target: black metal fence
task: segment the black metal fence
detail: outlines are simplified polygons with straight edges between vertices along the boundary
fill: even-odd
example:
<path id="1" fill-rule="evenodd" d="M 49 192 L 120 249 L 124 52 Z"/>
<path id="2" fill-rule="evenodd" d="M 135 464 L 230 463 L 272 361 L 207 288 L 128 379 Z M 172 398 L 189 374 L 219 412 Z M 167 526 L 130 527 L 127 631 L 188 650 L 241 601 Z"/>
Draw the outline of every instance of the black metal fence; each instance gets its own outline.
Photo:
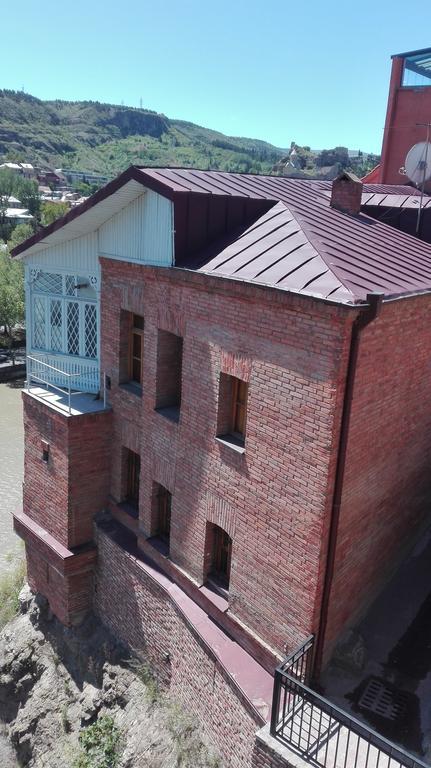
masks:
<path id="1" fill-rule="evenodd" d="M 322 768 L 431 768 L 427 764 L 395 745 L 372 729 L 312 690 L 309 686 L 311 671 L 314 637 L 310 636 L 300 648 L 283 662 L 275 671 L 271 726 L 271 734 L 277 739 L 295 750 L 312 765 Z"/>

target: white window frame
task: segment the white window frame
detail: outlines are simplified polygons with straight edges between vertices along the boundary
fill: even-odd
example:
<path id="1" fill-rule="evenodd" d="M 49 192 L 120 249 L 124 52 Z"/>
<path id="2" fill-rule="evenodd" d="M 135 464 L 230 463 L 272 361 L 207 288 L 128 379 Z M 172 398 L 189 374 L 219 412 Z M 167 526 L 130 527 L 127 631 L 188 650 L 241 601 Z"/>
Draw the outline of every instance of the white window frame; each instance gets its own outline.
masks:
<path id="1" fill-rule="evenodd" d="M 65 355 L 74 358 L 80 358 L 90 361 L 99 360 L 99 313 L 98 300 L 79 296 L 79 289 L 75 287 L 74 294 L 66 294 L 66 278 L 72 276 L 77 286 L 80 275 L 74 275 L 69 271 L 62 273 L 62 294 L 51 293 L 35 288 L 34 281 L 41 271 L 49 273 L 47 270 L 35 270 L 30 289 L 31 342 L 33 350 L 52 354 Z M 78 342 L 79 350 L 78 354 L 69 353 L 67 335 L 67 307 L 69 303 L 78 303 Z M 85 306 L 94 306 L 96 314 L 96 353 L 94 357 L 86 356 L 85 333 Z M 61 332 L 61 350 L 53 349 L 52 342 L 51 313 L 51 304 L 54 300 L 60 302 L 62 323 Z M 35 324 L 36 318 L 34 308 L 35 298 L 43 304 L 45 313 L 44 346 L 35 346 Z M 89 281 L 91 286 L 96 290 L 97 278 L 90 276 Z M 59 274 L 61 270 L 55 270 L 49 274 Z"/>

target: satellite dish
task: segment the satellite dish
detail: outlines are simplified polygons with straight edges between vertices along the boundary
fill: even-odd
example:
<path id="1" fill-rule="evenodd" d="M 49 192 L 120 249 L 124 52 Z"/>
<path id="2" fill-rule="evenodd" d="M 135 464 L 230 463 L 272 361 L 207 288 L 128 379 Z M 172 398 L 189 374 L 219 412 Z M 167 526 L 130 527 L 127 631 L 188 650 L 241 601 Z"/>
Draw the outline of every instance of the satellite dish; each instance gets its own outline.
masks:
<path id="1" fill-rule="evenodd" d="M 418 185 L 422 184 L 430 178 L 431 178 L 431 142 L 419 142 L 410 149 L 406 157 L 405 164 L 405 172 L 412 182 Z"/>

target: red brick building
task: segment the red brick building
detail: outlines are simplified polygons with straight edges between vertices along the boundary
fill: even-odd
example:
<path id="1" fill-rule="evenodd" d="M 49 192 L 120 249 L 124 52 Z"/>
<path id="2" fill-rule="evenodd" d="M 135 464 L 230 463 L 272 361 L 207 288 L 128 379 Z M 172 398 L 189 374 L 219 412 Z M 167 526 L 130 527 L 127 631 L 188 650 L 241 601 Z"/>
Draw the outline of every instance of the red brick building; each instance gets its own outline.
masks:
<path id="1" fill-rule="evenodd" d="M 365 178 L 367 182 L 387 184 L 403 184 L 407 182 L 404 165 L 407 154 L 414 144 L 425 141 L 427 134 L 427 125 L 430 121 L 431 107 L 431 48 L 392 55 L 392 67 L 380 165 Z M 427 190 L 431 189 L 428 183 Z"/>
<path id="2" fill-rule="evenodd" d="M 311 635 L 315 635 L 314 677 L 338 640 L 369 605 L 399 563 L 426 515 L 431 487 L 431 389 L 429 385 L 431 246 L 365 215 L 373 190 L 346 173 L 331 185 L 291 179 L 172 169 L 130 169 L 85 203 L 14 250 L 25 261 L 29 341 L 28 387 L 24 393 L 25 433 L 24 512 L 15 515 L 15 528 L 25 541 L 30 585 L 47 597 L 54 613 L 66 624 L 76 623 L 92 608 L 125 643 L 146 653 L 174 694 L 198 716 L 230 766 L 277 766 L 287 764 L 255 740 L 255 731 L 269 718 L 273 666 Z"/>

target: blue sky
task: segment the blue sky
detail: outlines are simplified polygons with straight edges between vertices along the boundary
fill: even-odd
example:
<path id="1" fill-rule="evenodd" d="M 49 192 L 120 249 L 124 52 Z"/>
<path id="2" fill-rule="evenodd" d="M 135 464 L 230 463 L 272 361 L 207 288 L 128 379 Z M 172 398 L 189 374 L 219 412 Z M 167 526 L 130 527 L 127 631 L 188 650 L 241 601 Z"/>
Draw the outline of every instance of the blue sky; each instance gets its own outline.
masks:
<path id="1" fill-rule="evenodd" d="M 395 0 L 333 1 L 247 0 L 125 0 L 85 1 L 21 0 L 20 4 L 5 3 L 2 12 L 2 73 L 0 87 L 25 91 L 44 99 L 87 99 L 138 106 L 142 98 L 142 106 L 234 135 L 260 138 L 280 146 L 288 146 L 292 140 L 318 148 L 340 145 L 379 153 L 385 116 L 391 54 L 431 46 L 431 2 L 415 5 Z"/>

